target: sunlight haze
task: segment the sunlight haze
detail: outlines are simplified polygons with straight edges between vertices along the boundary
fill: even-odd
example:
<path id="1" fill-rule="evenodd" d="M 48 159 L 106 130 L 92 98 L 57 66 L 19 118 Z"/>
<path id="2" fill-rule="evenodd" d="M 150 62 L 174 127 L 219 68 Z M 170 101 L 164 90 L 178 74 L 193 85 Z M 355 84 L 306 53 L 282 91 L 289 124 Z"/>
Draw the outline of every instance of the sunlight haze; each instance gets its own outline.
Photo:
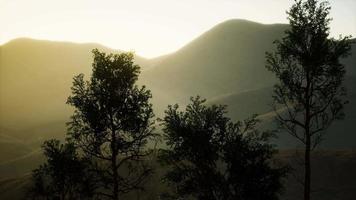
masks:
<path id="1" fill-rule="evenodd" d="M 20 37 L 26 37 L 39 39 L 78 42 L 93 42 L 102 44 L 112 48 L 124 50 L 133 50 L 138 54 L 148 58 L 173 52 L 215 25 L 229 19 L 238 18 L 269 24 L 274 23 L 287 23 L 285 11 L 292 5 L 293 0 L 275 0 L 271 1 L 261 0 L 154 0 L 147 1 L 129 0 L 105 0 L 101 1 L 87 0 L 63 0 L 59 1 L 45 0 L 0 0 L 0 23 L 2 27 L 0 33 L 0 44 L 4 44 L 10 40 Z M 356 0 L 332 0 L 331 4 L 332 8 L 331 15 L 334 19 L 331 25 L 332 36 L 345 35 L 356 35 Z"/>

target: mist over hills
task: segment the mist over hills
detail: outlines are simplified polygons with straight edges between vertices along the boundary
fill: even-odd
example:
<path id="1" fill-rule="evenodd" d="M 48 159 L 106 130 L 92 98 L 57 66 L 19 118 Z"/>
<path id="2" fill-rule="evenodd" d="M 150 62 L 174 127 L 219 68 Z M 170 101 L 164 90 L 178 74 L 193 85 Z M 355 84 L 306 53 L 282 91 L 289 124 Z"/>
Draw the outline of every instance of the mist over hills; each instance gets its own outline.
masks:
<path id="1" fill-rule="evenodd" d="M 141 81 L 147 84 L 154 91 L 168 95 L 171 103 L 178 102 L 185 102 L 190 99 L 186 97 L 198 94 L 208 99 L 219 95 L 257 89 L 270 85 L 274 82 L 273 75 L 264 68 L 264 55 L 267 50 L 271 50 L 273 46 L 272 41 L 281 37 L 287 26 L 282 24 L 270 25 L 265 25 L 243 20 L 230 20 L 217 25 L 194 40 L 173 54 L 169 55 L 158 65 L 146 71 L 142 74 Z"/>
<path id="2" fill-rule="evenodd" d="M 264 115 L 267 123 L 271 123 L 273 118 L 268 105 L 271 100 L 271 88 L 276 81 L 273 74 L 265 70 L 265 52 L 273 50 L 273 41 L 282 37 L 288 26 L 284 24 L 266 25 L 244 20 L 230 20 L 217 25 L 174 53 L 153 59 L 146 59 L 139 56 L 135 57 L 136 63 L 140 65 L 142 70 L 139 80 L 139 84 L 145 84 L 153 93 L 153 103 L 157 117 L 162 116 L 163 110 L 170 104 L 178 103 L 182 106 L 188 102 L 190 96 L 200 95 L 208 100 L 208 103 L 228 104 L 229 115 L 235 120 L 244 118 L 254 113 Z M 92 59 L 91 49 L 97 48 L 106 52 L 121 52 L 98 44 L 81 44 L 75 43 L 46 41 L 21 38 L 0 46 L 0 143 L 15 144 L 20 141 L 25 142 L 27 146 L 20 152 L 28 152 L 28 148 L 35 151 L 43 140 L 54 137 L 63 138 L 66 132 L 65 123 L 72 112 L 71 108 L 64 103 L 69 95 L 73 76 L 80 73 L 90 75 Z M 353 88 L 355 81 L 355 44 L 353 44 L 353 56 L 343 60 L 347 66 L 347 84 L 351 103 L 347 107 L 347 119 L 338 123 L 330 129 L 330 137 L 337 140 L 328 140 L 332 143 L 326 147 L 348 148 L 356 147 L 355 138 L 351 132 L 353 123 L 356 119 L 355 115 L 356 101 L 355 92 Z M 295 144 L 288 142 L 292 140 L 283 138 L 278 142 L 281 147 L 293 148 Z M 338 145 L 346 141 L 344 146 Z"/>

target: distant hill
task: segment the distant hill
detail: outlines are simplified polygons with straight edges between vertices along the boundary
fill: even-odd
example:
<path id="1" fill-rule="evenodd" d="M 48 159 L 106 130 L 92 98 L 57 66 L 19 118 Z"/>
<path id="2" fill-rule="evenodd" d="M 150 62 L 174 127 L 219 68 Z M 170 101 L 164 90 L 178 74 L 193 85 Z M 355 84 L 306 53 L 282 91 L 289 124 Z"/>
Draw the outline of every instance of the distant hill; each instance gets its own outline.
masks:
<path id="1" fill-rule="evenodd" d="M 282 24 L 266 25 L 244 20 L 230 20 L 217 25 L 188 44 L 174 53 L 166 56 L 166 58 L 157 65 L 142 73 L 141 81 L 146 84 L 153 90 L 153 94 L 163 94 L 169 103 L 180 102 L 186 102 L 189 97 L 198 94 L 208 99 L 214 97 L 225 94 L 257 89 L 271 85 L 274 81 L 273 76 L 263 67 L 265 62 L 264 58 L 265 52 L 273 48 L 272 42 L 276 39 L 280 38 L 287 26 Z"/>

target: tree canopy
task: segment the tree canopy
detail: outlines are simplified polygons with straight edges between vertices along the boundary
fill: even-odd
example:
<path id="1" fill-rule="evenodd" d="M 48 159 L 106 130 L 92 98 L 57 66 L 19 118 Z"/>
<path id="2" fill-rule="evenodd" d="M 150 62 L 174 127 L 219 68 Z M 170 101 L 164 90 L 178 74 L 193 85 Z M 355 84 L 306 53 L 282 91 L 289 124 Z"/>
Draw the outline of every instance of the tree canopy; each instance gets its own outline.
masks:
<path id="1" fill-rule="evenodd" d="M 60 140 L 53 140 L 45 141 L 42 147 L 46 160 L 46 162 L 33 171 L 32 179 L 33 185 L 29 190 L 29 199 L 66 200 L 87 199 L 92 199 L 95 195 L 93 192 L 96 188 L 93 174 L 90 171 L 88 167 L 88 160 L 81 158 L 78 154 L 75 147 L 72 143 L 60 144 Z"/>
<path id="2" fill-rule="evenodd" d="M 197 97 L 191 99 L 191 103 L 186 107 L 185 111 L 179 111 L 179 105 L 169 106 L 162 121 L 163 129 L 168 149 L 163 151 L 161 155 L 162 162 L 171 167 L 164 179 L 172 184 L 177 190 L 172 194 L 179 197 L 193 197 L 194 199 L 209 200 L 248 199 L 278 199 L 278 194 L 282 188 L 281 178 L 285 175 L 286 169 L 284 166 L 273 165 L 272 157 L 276 151 L 273 146 L 268 141 L 272 135 L 271 132 L 259 132 L 256 128 L 258 121 L 254 116 L 248 119 L 234 123 L 226 116 L 226 110 L 225 106 L 218 105 L 206 106 L 203 99 Z"/>

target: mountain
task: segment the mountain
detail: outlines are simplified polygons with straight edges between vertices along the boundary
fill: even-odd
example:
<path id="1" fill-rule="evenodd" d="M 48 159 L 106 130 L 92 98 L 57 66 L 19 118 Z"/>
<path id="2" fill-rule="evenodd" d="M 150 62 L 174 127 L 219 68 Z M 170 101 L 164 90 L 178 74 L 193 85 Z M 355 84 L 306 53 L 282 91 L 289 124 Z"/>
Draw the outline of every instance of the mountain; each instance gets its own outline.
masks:
<path id="1" fill-rule="evenodd" d="M 263 67 L 265 62 L 264 58 L 265 52 L 271 50 L 273 46 L 272 42 L 282 36 L 287 26 L 282 24 L 266 25 L 244 20 L 229 20 L 214 27 L 174 53 L 166 56 L 166 58 L 157 65 L 142 73 L 141 81 L 146 84 L 152 89 L 153 95 L 164 96 L 165 103 L 183 102 L 187 102 L 190 96 L 200 95 L 208 99 L 214 97 L 221 95 L 257 89 L 271 85 L 275 82 L 272 75 Z"/>

